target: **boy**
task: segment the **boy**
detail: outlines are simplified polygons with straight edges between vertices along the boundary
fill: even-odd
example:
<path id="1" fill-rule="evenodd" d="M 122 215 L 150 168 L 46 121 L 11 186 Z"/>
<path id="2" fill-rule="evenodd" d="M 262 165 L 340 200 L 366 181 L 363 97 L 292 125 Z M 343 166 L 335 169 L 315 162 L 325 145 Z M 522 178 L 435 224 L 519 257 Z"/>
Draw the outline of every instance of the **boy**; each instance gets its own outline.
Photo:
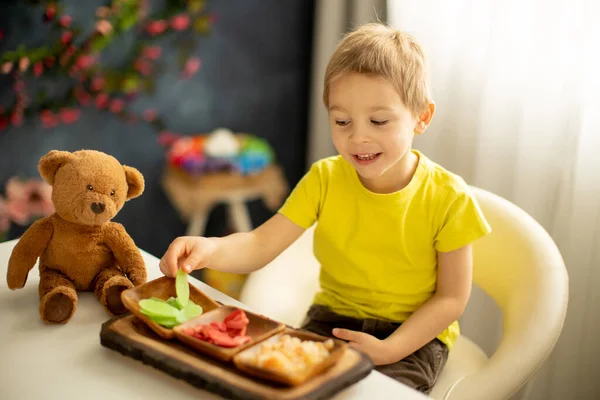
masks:
<path id="1" fill-rule="evenodd" d="M 223 238 L 181 237 L 172 243 L 160 262 L 162 273 L 172 277 L 180 267 L 188 272 L 204 267 L 236 273 L 249 273 L 266 265 L 299 237 L 305 229 L 317 222 L 314 239 L 314 252 L 321 265 L 320 290 L 301 327 L 320 334 L 341 338 L 370 356 L 379 371 L 424 393 L 429 393 L 446 361 L 450 349 L 459 335 L 458 318 L 463 312 L 470 295 L 472 267 L 471 243 L 491 231 L 464 180 L 439 166 L 411 147 L 414 136 L 424 133 L 436 110 L 428 92 L 424 55 L 420 47 L 412 37 L 380 24 L 366 24 L 345 36 L 330 59 L 325 76 L 323 100 L 329 112 L 332 139 L 339 154 L 314 163 L 276 215 L 252 232 L 234 234 Z"/>

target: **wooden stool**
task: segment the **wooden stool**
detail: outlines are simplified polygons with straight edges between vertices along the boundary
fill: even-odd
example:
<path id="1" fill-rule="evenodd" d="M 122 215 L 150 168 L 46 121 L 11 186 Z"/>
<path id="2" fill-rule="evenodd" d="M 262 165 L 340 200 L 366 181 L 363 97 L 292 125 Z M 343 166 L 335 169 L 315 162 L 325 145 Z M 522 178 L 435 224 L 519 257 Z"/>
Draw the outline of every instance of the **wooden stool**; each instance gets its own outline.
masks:
<path id="1" fill-rule="evenodd" d="M 270 165 L 257 174 L 245 175 L 233 172 L 220 172 L 193 176 L 171 166 L 167 167 L 162 178 L 162 186 L 169 200 L 178 212 L 183 221 L 188 222 L 187 235 L 200 236 L 204 235 L 208 216 L 214 206 L 220 203 L 228 204 L 228 214 L 234 229 L 238 232 L 247 232 L 253 229 L 251 219 L 245 202 L 262 198 L 266 206 L 274 212 L 282 205 L 289 190 L 287 183 L 279 166 L 275 165 Z"/>

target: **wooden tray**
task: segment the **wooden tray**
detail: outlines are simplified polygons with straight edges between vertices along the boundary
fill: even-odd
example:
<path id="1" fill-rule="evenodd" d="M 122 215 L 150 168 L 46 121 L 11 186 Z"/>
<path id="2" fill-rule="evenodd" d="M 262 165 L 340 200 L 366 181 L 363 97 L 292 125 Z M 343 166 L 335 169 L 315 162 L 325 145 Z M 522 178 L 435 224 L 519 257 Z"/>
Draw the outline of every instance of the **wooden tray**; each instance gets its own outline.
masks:
<path id="1" fill-rule="evenodd" d="M 201 354 L 179 342 L 163 339 L 133 315 L 127 314 L 110 319 L 102 325 L 100 336 L 102 346 L 112 349 L 126 356 L 140 361 L 177 378 L 181 379 L 196 387 L 213 392 L 228 399 L 245 400 L 267 399 L 272 400 L 293 400 L 300 399 L 307 400 L 326 399 L 366 377 L 374 367 L 371 360 L 365 355 L 348 347 L 335 365 L 304 384 L 293 387 L 285 386 L 248 375 L 238 369 L 231 363 L 223 362 Z"/>

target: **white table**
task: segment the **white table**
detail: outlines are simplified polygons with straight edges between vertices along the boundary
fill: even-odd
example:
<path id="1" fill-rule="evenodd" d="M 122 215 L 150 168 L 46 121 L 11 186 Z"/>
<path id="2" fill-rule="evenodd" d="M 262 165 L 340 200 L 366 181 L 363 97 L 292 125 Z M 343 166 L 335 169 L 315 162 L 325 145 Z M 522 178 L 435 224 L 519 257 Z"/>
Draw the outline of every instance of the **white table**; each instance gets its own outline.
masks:
<path id="1" fill-rule="evenodd" d="M 102 346 L 99 339 L 101 324 L 110 318 L 92 293 L 79 293 L 79 301 L 75 315 L 66 325 L 46 325 L 39 319 L 37 286 L 39 281 L 39 272 L 36 266 L 30 273 L 26 286 L 22 289 L 15 291 L 8 290 L 5 280 L 8 259 L 17 240 L 0 243 L 0 271 L 3 281 L 0 285 L 0 399 L 5 400 L 62 400 L 75 399 L 124 400 L 219 399 L 220 397 L 196 388 L 184 382 Z M 427 397 L 373 370 L 368 377 L 335 396 L 334 399 L 387 399 L 422 400 Z M 237 301 L 191 277 L 192 283 L 213 298 L 224 303 L 242 305 Z M 160 277 L 157 258 L 142 251 L 148 271 L 148 281 Z"/>

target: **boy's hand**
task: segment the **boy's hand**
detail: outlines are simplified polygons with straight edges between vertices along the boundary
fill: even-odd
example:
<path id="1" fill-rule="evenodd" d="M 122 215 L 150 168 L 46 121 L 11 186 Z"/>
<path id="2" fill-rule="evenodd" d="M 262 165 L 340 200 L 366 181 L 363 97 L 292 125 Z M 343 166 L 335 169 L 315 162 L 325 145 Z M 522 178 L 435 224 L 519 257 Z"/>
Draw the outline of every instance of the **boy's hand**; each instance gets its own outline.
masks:
<path id="1" fill-rule="evenodd" d="M 350 346 L 367 354 L 372 360 L 375 365 L 383 365 L 395 362 L 396 361 L 390 359 L 390 351 L 386 346 L 384 341 L 366 333 L 362 332 L 335 328 L 332 333 L 336 337 L 349 342 Z"/>
<path id="2" fill-rule="evenodd" d="M 171 244 L 161 259 L 159 264 L 161 272 L 168 277 L 174 277 L 178 269 L 182 269 L 187 273 L 197 269 L 201 269 L 207 267 L 217 248 L 216 243 L 209 238 L 201 237 L 177 237 Z"/>

